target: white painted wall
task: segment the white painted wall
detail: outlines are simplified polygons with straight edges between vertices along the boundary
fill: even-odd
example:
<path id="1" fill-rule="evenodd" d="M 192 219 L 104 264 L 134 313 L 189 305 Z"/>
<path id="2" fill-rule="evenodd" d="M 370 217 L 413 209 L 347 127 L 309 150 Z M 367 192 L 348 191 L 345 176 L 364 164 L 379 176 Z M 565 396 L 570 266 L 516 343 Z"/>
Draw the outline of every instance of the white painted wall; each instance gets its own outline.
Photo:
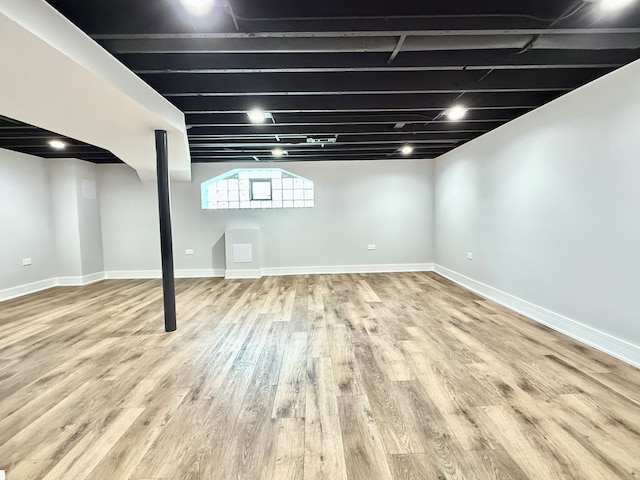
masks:
<path id="1" fill-rule="evenodd" d="M 311 209 L 293 209 L 214 211 L 201 209 L 200 183 L 234 168 L 265 166 L 265 164 L 195 164 L 192 169 L 193 183 L 172 183 L 172 210 L 176 269 L 225 269 L 224 234 L 226 228 L 260 228 L 264 245 L 263 267 L 269 269 L 277 268 L 423 264 L 432 262 L 432 201 L 433 162 L 427 160 L 357 161 L 272 164 L 315 181 L 316 207 Z M 156 190 L 154 184 L 141 184 L 131 168 L 120 165 L 99 166 L 101 172 L 99 183 L 105 266 L 106 271 L 141 270 L 158 270 L 160 266 Z M 185 256 L 187 248 L 196 250 L 194 256 Z M 376 251 L 367 251 L 367 244 L 376 244 Z"/>
<path id="2" fill-rule="evenodd" d="M 150 182 L 141 183 L 133 169 L 124 165 L 103 165 L 98 167 L 100 172 L 98 181 L 100 212 L 102 224 L 102 238 L 105 270 L 110 271 L 142 270 L 161 269 L 157 193 L 155 184 Z M 173 225 L 174 233 L 177 228 Z"/>
<path id="3" fill-rule="evenodd" d="M 101 225 L 98 198 L 82 198 L 82 180 L 97 180 L 97 166 L 77 159 L 46 160 L 41 158 L 0 149 L 0 301 L 59 284 L 71 285 L 86 282 L 89 275 L 94 275 L 93 281 L 102 276 L 104 269 Z M 22 258 L 31 258 L 33 263 L 29 266 L 22 266 Z"/>
<path id="4" fill-rule="evenodd" d="M 51 204 L 56 261 L 56 276 L 63 277 L 75 277 L 82 276 L 82 265 L 80 249 L 79 221 L 77 203 L 77 190 L 75 168 L 74 162 L 67 159 L 48 160 L 50 173 Z"/>
<path id="5" fill-rule="evenodd" d="M 594 329 L 640 347 L 640 304 L 637 300 L 639 282 L 640 209 L 640 62 L 636 62 L 565 96 L 453 151 L 436 161 L 435 204 L 436 263 L 456 273 L 561 315 L 586 327 L 586 331 Z M 466 260 L 466 251 L 473 251 L 473 261 Z"/>
<path id="6" fill-rule="evenodd" d="M 0 291 L 13 287 L 30 284 L 54 277 L 56 273 L 56 267 L 53 238 L 53 226 L 50 203 L 49 174 L 46 162 L 42 159 L 28 155 L 0 149 Z M 33 264 L 27 267 L 22 266 L 22 258 L 32 258 Z"/>
<path id="7" fill-rule="evenodd" d="M 75 159 L 48 160 L 51 180 L 52 212 L 57 263 L 57 277 L 80 277 L 103 272 L 104 268 L 101 223 L 97 184 L 97 165 Z"/>
<path id="8" fill-rule="evenodd" d="M 82 272 L 83 276 L 104 272 L 104 263 L 98 185 L 98 165 L 74 159 L 76 186 L 77 204 Z"/>

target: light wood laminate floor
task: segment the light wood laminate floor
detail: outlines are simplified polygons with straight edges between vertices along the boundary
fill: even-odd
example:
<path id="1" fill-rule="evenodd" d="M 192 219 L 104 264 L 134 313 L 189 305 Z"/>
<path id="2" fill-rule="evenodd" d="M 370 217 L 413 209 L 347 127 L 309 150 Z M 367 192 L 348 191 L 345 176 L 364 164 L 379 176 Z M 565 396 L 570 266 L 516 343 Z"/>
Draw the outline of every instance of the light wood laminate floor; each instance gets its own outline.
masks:
<path id="1" fill-rule="evenodd" d="M 432 273 L 397 274 L 272 277 L 256 280 L 195 279 L 178 281 L 178 332 L 163 333 L 160 281 L 106 281 L 80 288 L 58 288 L 0 304 L 0 469 L 7 469 L 7 480 L 278 479 L 374 480 L 517 479 L 640 479 L 640 371 L 471 293 Z"/>

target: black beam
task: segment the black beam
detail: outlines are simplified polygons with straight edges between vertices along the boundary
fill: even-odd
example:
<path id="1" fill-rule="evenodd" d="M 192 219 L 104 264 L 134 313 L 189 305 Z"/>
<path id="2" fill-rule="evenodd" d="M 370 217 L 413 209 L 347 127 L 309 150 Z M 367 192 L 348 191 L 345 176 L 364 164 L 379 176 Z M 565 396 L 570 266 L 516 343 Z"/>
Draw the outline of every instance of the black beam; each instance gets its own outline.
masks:
<path id="1" fill-rule="evenodd" d="M 398 92 L 393 94 L 360 95 L 356 94 L 342 95 L 324 95 L 294 96 L 285 94 L 264 96 L 257 95 L 247 96 L 206 96 L 196 95 L 185 97 L 170 97 L 169 100 L 186 114 L 201 111 L 248 111 L 258 106 L 266 111 L 287 110 L 307 111 L 314 109 L 365 109 L 378 108 L 382 109 L 403 108 L 446 109 L 459 99 L 460 92 L 419 94 Z M 566 93 L 570 89 L 554 91 L 500 92 L 470 93 L 464 94 L 464 103 L 469 107 L 510 107 L 514 105 L 542 105 Z"/>
<path id="2" fill-rule="evenodd" d="M 406 36 L 402 51 L 435 51 L 479 49 L 522 49 L 533 36 L 544 35 L 543 45 L 549 42 L 557 49 L 637 49 L 639 28 L 556 28 L 552 30 L 545 28 L 532 29 L 425 30 L 363 31 L 340 32 L 324 30 L 320 32 L 255 32 L 170 34 L 132 34 L 94 35 L 94 39 L 100 41 L 107 50 L 120 54 L 145 53 L 157 54 L 170 53 L 263 53 L 267 54 L 289 53 L 394 52 L 399 37 Z M 537 45 L 533 48 L 542 48 Z"/>
<path id="3" fill-rule="evenodd" d="M 168 158 L 167 132 L 163 130 L 155 130 L 155 137 L 157 160 L 157 174 L 158 196 L 160 227 L 162 268 L 164 306 L 165 332 L 176 331 L 175 283 L 172 240 L 172 236 Z"/>
<path id="4" fill-rule="evenodd" d="M 412 140 L 431 141 L 436 142 L 449 140 L 454 141 L 466 141 L 477 136 L 479 131 L 469 131 L 465 130 L 455 131 L 433 131 L 417 133 L 413 132 L 404 133 L 404 130 L 392 130 L 394 131 L 378 132 L 350 133 L 341 133 L 339 137 L 341 142 L 389 141 L 406 141 L 409 136 Z M 274 134 L 256 134 L 244 133 L 246 134 L 226 135 L 189 135 L 190 147 L 196 147 L 204 143 L 242 142 L 246 145 L 268 143 L 275 140 Z M 298 133 L 279 137 L 282 142 L 299 142 L 306 143 L 306 137 L 310 135 L 304 129 Z M 324 135 L 314 134 L 320 136 L 330 136 L 330 134 Z"/>
<path id="5" fill-rule="evenodd" d="M 486 71 L 387 72 L 303 73 L 288 74 L 283 73 L 233 74 L 145 74 L 139 76 L 163 95 L 208 94 L 217 96 L 263 94 L 308 94 L 321 93 L 325 96 L 329 93 L 407 92 L 444 93 L 455 91 L 490 91 L 522 92 L 537 90 L 552 90 L 573 89 L 612 71 L 612 68 L 591 68 L 579 70 L 550 69 L 541 74 L 532 75 L 528 70 L 497 70 L 488 75 Z"/>
<path id="6" fill-rule="evenodd" d="M 435 119 L 446 120 L 442 115 L 444 109 L 437 110 L 427 110 L 412 112 L 376 111 L 361 113 L 340 112 L 312 113 L 307 112 L 293 113 L 272 113 L 277 124 L 281 125 L 304 124 L 313 123 L 318 125 L 327 124 L 347 124 L 351 123 L 364 124 L 371 122 L 396 123 L 425 123 Z M 187 114 L 187 124 L 193 126 L 203 125 L 224 126 L 234 125 L 256 127 L 250 123 L 247 113 L 230 113 L 204 114 Z M 515 118 L 534 109 L 530 108 L 496 109 L 473 109 L 467 115 L 466 120 L 488 120 L 492 121 Z"/>
<path id="7" fill-rule="evenodd" d="M 345 161 L 382 160 L 388 160 L 392 158 L 421 159 L 431 159 L 436 158 L 448 152 L 450 150 L 444 150 L 437 152 L 425 152 L 425 154 L 415 153 L 408 157 L 402 156 L 399 152 L 393 151 L 386 154 L 382 153 L 365 155 L 366 154 L 346 155 L 330 155 L 330 154 L 310 156 L 284 156 L 275 160 L 271 155 L 261 155 L 255 156 L 247 155 L 231 156 L 223 158 L 213 158 L 205 156 L 192 158 L 192 163 L 221 163 L 244 162 L 250 162 L 254 164 L 275 162 L 273 163 L 281 163 L 302 161 L 307 162 L 315 161 L 319 162 L 324 161 L 336 161 L 340 160 Z"/>
<path id="8" fill-rule="evenodd" d="M 146 73 L 216 71 L 221 74 L 226 72 L 267 71 L 277 71 L 339 69 L 346 71 L 358 69 L 373 70 L 383 68 L 387 70 L 415 69 L 420 70 L 484 68 L 488 69 L 591 68 L 586 66 L 601 66 L 624 65 L 637 59 L 637 53 L 633 50 L 532 50 L 516 56 L 517 49 L 496 50 L 404 52 L 395 59 L 391 65 L 387 64 L 388 54 L 384 52 L 345 53 L 337 54 L 243 54 L 231 55 L 218 53 L 204 54 L 122 54 L 117 57 L 131 69 L 140 74 Z"/>
<path id="9" fill-rule="evenodd" d="M 230 135 L 251 133 L 277 135 L 294 135 L 303 132 L 311 135 L 356 133 L 362 134 L 394 131 L 392 125 L 384 124 L 364 125 L 360 124 L 340 125 L 307 125 L 303 126 L 297 125 L 275 125 L 260 125 L 244 127 L 238 126 L 192 126 L 188 131 L 190 135 Z M 432 122 L 425 121 L 424 124 L 408 124 L 402 129 L 402 133 L 427 133 L 431 131 L 460 131 L 458 130 L 485 132 L 506 123 L 509 119 L 485 121 L 483 122 L 469 122 L 465 121 L 455 122 L 444 121 Z"/>

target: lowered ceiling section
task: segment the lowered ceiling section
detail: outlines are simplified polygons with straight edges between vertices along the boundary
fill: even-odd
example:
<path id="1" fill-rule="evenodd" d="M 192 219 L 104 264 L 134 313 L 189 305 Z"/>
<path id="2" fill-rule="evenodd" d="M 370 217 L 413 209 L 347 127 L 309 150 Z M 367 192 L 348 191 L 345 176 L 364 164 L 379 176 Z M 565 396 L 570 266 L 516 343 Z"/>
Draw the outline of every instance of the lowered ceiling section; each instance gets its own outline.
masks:
<path id="1" fill-rule="evenodd" d="M 155 179 L 155 164 L 154 129 L 168 130 L 171 155 L 171 175 L 176 180 L 190 180 L 190 160 L 183 114 L 90 38 L 42 0 L 0 1 L 0 60 L 4 70 L 0 78 L 0 115 L 28 124 L 14 129 L 14 133 L 23 132 L 41 144 L 43 136 L 52 132 L 65 138 L 76 148 L 88 143 L 104 150 L 136 169 L 142 181 Z M 28 141 L 13 139 L 23 148 L 29 148 Z M 34 131 L 29 125 L 50 131 Z M 72 147 L 64 155 L 73 155 Z"/>

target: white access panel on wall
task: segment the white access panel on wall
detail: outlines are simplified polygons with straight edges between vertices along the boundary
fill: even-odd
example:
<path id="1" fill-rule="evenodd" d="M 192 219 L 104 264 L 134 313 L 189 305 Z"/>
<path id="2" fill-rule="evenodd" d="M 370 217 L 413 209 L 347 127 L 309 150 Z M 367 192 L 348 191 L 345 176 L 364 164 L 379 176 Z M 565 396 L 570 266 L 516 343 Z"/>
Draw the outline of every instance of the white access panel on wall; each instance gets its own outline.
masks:
<path id="1" fill-rule="evenodd" d="M 253 263 L 253 251 L 252 244 L 233 244 L 232 248 L 233 252 L 233 263 Z"/>
<path id="2" fill-rule="evenodd" d="M 225 245 L 226 265 L 225 278 L 229 279 L 250 278 L 260 278 L 262 275 L 262 268 L 260 256 L 260 230 L 256 228 L 248 228 L 244 229 L 227 229 L 225 232 Z"/>

